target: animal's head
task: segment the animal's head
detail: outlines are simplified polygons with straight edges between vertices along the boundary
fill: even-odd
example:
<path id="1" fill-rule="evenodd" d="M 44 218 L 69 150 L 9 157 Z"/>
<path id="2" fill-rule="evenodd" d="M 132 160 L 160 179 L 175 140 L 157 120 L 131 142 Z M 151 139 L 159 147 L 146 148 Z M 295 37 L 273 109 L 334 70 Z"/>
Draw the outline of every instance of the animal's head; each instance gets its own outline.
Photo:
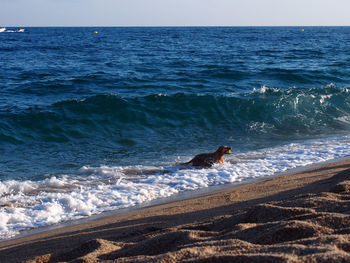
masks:
<path id="1" fill-rule="evenodd" d="M 227 154 L 231 154 L 231 152 L 232 148 L 227 146 L 220 146 L 216 152 L 220 154 L 221 155 Z"/>

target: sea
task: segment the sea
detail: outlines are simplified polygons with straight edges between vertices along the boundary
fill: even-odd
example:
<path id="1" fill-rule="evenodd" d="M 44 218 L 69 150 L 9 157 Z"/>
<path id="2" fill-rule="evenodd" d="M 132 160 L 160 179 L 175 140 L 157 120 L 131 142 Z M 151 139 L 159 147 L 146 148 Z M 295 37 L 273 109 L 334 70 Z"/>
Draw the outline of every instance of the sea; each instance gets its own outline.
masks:
<path id="1" fill-rule="evenodd" d="M 29 230 L 60 225 L 107 212 L 140 206 L 147 206 L 150 202 L 184 193 L 194 193 L 217 185 L 234 184 L 287 172 L 293 169 L 349 157 L 350 153 L 350 27 L 88 27 L 40 28 L 32 27 L 18 33 L 13 27 L 0 34 L 0 239 L 4 240 L 15 237 Z M 195 154 L 213 152 L 221 145 L 232 146 L 232 154 L 224 157 L 226 163 L 208 168 L 184 166 L 179 163 L 189 161 Z"/>

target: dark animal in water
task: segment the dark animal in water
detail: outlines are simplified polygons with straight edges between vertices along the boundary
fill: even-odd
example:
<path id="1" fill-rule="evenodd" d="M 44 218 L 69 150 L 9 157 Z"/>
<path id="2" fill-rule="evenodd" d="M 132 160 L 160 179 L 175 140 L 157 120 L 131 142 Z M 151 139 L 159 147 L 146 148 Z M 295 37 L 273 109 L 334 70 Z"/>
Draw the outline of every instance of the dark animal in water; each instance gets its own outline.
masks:
<path id="1" fill-rule="evenodd" d="M 205 153 L 196 155 L 193 159 L 188 162 L 184 163 L 181 163 L 181 165 L 188 165 L 206 167 L 210 167 L 216 163 L 223 164 L 224 162 L 223 156 L 226 154 L 230 154 L 232 149 L 231 147 L 225 146 L 220 146 L 217 150 L 216 152 L 210 153 Z"/>

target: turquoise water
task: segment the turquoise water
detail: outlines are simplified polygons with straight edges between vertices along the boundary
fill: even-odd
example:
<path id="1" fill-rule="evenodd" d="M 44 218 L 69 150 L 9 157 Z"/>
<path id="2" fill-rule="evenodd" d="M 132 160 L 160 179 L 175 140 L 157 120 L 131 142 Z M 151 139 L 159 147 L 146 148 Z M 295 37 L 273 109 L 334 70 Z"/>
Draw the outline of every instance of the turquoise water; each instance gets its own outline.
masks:
<path id="1" fill-rule="evenodd" d="M 239 181 L 245 178 L 264 176 L 295 167 L 349 155 L 350 105 L 350 27 L 306 27 L 303 32 L 297 27 L 201 27 L 197 28 L 26 28 L 24 33 L 0 33 L 0 191 L 4 202 L 16 202 L 26 207 L 12 213 L 3 208 L 3 237 L 8 237 L 23 229 L 60 222 L 102 212 L 102 205 L 108 210 L 144 202 L 166 195 L 164 189 L 170 194 L 217 184 Z M 176 162 L 188 160 L 197 153 L 214 151 L 223 144 L 233 147 L 233 155 L 227 158 L 228 165 L 223 168 L 184 171 L 173 166 Z M 94 187 L 101 184 L 107 187 L 102 190 L 114 200 L 118 194 L 123 201 L 114 203 L 106 197 L 105 203 L 93 202 L 88 208 L 73 202 L 90 198 L 70 189 L 77 189 L 99 200 L 103 199 Z M 21 224 L 12 222 L 10 217 L 27 215 Z M 125 179 L 128 187 L 113 189 L 121 184 Z M 54 212 L 47 210 L 54 204 L 59 206 Z M 265 173 L 258 173 L 262 165 L 267 168 Z M 57 219 L 47 220 L 48 215 L 57 215 Z M 68 194 L 63 199 L 53 193 Z M 42 219 L 35 212 L 46 214 Z M 172 178 L 178 178 L 177 183 L 171 182 Z M 28 196 L 35 196 L 30 202 Z"/>

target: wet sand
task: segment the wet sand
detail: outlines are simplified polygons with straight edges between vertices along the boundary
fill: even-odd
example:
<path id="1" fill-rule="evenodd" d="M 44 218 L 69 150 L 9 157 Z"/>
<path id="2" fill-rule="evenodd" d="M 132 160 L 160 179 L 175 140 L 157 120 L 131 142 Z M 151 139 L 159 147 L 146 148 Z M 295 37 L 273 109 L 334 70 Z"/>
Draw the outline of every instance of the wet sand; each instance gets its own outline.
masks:
<path id="1" fill-rule="evenodd" d="M 0 262 L 174 262 L 350 262 L 350 159 L 291 174 L 267 178 L 257 181 L 243 184 L 185 199 L 105 217 L 79 224 L 72 225 L 11 240 L 0 242 Z"/>

